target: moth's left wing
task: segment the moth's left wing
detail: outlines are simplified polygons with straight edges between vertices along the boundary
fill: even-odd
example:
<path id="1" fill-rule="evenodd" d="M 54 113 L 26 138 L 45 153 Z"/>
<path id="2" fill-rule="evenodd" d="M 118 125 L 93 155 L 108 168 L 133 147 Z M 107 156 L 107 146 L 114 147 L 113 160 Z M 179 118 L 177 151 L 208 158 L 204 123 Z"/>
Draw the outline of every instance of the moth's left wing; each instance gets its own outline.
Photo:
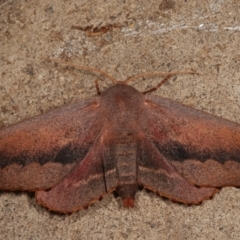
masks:
<path id="1" fill-rule="evenodd" d="M 149 162 L 145 165 L 145 169 L 151 166 L 155 166 L 156 171 L 162 171 L 163 165 L 158 164 L 160 159 L 173 168 L 170 170 L 165 168 L 165 174 L 168 178 L 177 174 L 194 186 L 203 189 L 227 186 L 240 186 L 240 125 L 206 113 L 191 108 L 165 98 L 153 96 L 147 96 L 145 104 L 147 113 L 147 118 L 143 125 L 146 137 L 152 145 L 149 149 L 146 149 L 145 154 L 149 155 L 150 150 L 156 149 L 157 153 L 153 157 L 149 157 Z M 147 182 L 151 189 L 159 192 L 159 187 L 157 181 Z M 143 171 L 139 171 L 140 184 L 146 185 L 147 180 Z M 199 200 L 195 202 L 191 200 L 188 201 L 183 198 L 180 202 L 191 203 L 201 202 Z M 177 176 L 175 183 L 180 189 L 182 184 L 177 184 L 179 181 Z M 188 190 L 183 185 L 181 192 Z M 202 200 L 210 197 L 203 196 Z M 172 200 L 179 200 L 172 196 Z M 143 160 L 140 164 L 144 165 Z"/>
<path id="2" fill-rule="evenodd" d="M 48 112 L 42 115 L 30 119 L 14 125 L 0 131 L 0 190 L 25 190 L 34 191 L 47 189 L 55 185 L 74 168 L 74 166 L 82 160 L 94 143 L 100 133 L 102 125 L 98 115 L 99 101 L 99 97 L 86 100 L 80 100 Z"/>

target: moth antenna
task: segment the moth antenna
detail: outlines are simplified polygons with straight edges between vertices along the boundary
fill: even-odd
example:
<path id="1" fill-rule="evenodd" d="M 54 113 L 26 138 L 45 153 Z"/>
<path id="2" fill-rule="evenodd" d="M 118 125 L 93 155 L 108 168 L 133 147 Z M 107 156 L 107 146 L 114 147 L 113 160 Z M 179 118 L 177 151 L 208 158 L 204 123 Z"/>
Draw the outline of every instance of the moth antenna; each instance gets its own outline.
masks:
<path id="1" fill-rule="evenodd" d="M 183 72 L 150 72 L 142 73 L 131 78 L 124 81 L 127 85 L 130 82 L 142 77 L 155 76 L 171 76 L 169 77 L 177 75 L 194 74 L 196 74 L 200 75 L 200 74 L 194 71 L 187 71 Z"/>
<path id="2" fill-rule="evenodd" d="M 48 58 L 48 60 L 69 66 L 70 66 L 74 67 L 78 69 L 82 69 L 88 71 L 96 72 L 101 73 L 101 74 L 106 76 L 108 78 L 115 84 L 117 83 L 117 80 L 109 74 L 106 72 L 99 69 L 86 66 L 84 66 L 76 64 L 65 62 L 58 59 L 50 58 Z"/>

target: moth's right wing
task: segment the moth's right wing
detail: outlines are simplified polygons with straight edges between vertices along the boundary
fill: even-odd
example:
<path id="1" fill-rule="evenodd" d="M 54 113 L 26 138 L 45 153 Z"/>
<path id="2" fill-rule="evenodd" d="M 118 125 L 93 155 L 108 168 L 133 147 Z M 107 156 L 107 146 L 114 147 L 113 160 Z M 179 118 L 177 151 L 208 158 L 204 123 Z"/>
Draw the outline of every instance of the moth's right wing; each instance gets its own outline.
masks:
<path id="1" fill-rule="evenodd" d="M 44 114 L 16 124 L 0 131 L 0 190 L 27 190 L 31 191 L 48 189 L 55 185 L 65 177 L 74 167 L 78 163 L 83 159 L 100 133 L 102 125 L 101 120 L 98 116 L 99 102 L 99 97 L 86 100 L 80 100 L 70 104 L 63 106 Z"/>

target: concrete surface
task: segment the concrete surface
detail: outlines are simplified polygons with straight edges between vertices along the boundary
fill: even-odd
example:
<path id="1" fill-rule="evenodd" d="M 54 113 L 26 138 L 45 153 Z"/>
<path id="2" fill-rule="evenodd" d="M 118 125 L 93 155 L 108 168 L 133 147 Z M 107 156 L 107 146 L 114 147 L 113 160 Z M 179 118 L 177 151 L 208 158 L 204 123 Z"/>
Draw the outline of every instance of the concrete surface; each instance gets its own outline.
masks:
<path id="1" fill-rule="evenodd" d="M 91 73 L 53 64 L 45 59 L 49 57 L 55 57 L 75 63 L 96 67 L 107 71 L 120 80 L 144 71 L 172 71 L 193 69 L 204 74 L 200 76 L 189 75 L 176 77 L 152 94 L 164 96 L 191 106 L 240 123 L 240 63 L 240 2 L 236 0 L 170 1 L 145 0 L 133 1 L 76 0 L 68 1 L 47 0 L 38 1 L 20 0 L 16 1 L 0 0 L 0 126 L 4 127 L 79 98 L 89 97 L 96 94 L 94 80 L 100 77 Z M 225 188 L 211 200 L 203 202 L 200 206 L 187 206 L 174 203 L 143 191 L 137 193 L 135 209 L 124 209 L 119 198 L 109 195 L 99 202 L 84 210 L 71 215 L 59 215 L 49 212 L 35 203 L 33 194 L 0 192 L 0 233 L 1 239 L 144 239 L 240 239 L 240 190 L 233 188 Z M 113 28 L 105 34 L 93 37 L 86 36 L 83 30 L 71 29 L 72 25 L 84 28 L 91 25 L 102 27 L 111 24 L 121 25 L 121 28 Z M 140 90 L 144 90 L 157 84 L 160 78 L 139 79 L 132 84 Z M 109 79 L 99 83 L 102 90 L 110 84 Z"/>

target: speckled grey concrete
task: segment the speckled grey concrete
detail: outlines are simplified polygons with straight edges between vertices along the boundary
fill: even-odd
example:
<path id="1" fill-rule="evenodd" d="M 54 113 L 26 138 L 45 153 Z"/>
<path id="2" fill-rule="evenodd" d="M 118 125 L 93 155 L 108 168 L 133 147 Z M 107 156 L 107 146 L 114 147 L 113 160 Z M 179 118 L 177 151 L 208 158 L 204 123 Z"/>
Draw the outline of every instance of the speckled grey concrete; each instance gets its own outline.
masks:
<path id="1" fill-rule="evenodd" d="M 234 0 L 174 1 L 107 1 L 101 0 L 85 1 L 81 0 L 63 1 L 51 0 L 33 1 L 7 1 L 0 1 L 0 126 L 3 127 L 41 113 L 77 98 L 89 97 L 96 94 L 94 82 L 98 75 L 62 66 L 57 66 L 47 61 L 47 57 L 55 57 L 83 65 L 101 68 L 120 80 L 144 71 L 171 71 L 193 69 L 203 74 L 202 76 L 190 75 L 176 77 L 152 94 L 164 96 L 176 100 L 185 104 L 240 123 L 240 17 L 239 13 L 240 2 Z M 211 200 L 203 202 L 200 206 L 187 206 L 174 203 L 143 191 L 136 194 L 136 205 L 134 209 L 124 209 L 119 198 L 110 195 L 85 210 L 80 211 L 69 216 L 53 214 L 35 203 L 33 195 L 0 192 L 0 239 L 145 239 L 240 239 L 240 190 L 233 188 L 225 188 Z M 121 25 L 100 36 L 89 37 L 82 31 L 70 28 L 74 25 L 81 27 L 92 26 L 103 26 L 110 24 Z M 140 79 L 132 84 L 140 90 L 144 90 L 159 83 L 159 77 L 150 79 Z M 101 90 L 111 83 L 107 80 L 100 83 Z"/>

